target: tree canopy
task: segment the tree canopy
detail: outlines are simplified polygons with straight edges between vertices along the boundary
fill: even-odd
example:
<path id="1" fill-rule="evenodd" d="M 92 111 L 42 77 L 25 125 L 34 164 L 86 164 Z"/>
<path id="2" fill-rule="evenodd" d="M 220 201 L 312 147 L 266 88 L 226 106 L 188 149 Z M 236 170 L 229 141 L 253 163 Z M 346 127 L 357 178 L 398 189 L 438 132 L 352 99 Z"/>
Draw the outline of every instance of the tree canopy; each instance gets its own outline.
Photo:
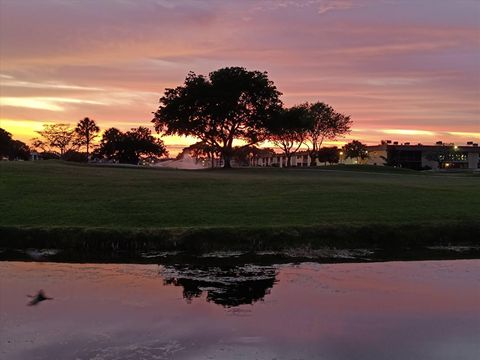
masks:
<path id="1" fill-rule="evenodd" d="M 306 133 L 309 123 L 309 116 L 308 109 L 304 106 L 295 106 L 290 108 L 284 109 L 278 113 L 277 119 L 270 126 L 269 140 L 273 142 L 275 146 L 279 147 L 284 154 L 287 160 L 287 166 L 291 166 L 291 158 L 300 148 L 304 142 L 306 137 Z"/>
<path id="2" fill-rule="evenodd" d="M 186 78 L 184 84 L 172 89 L 166 89 L 164 96 L 160 100 L 160 106 L 154 114 L 153 122 L 157 132 L 167 135 L 180 135 L 197 137 L 205 144 L 221 154 L 224 161 L 224 166 L 228 168 L 233 154 L 233 139 L 243 140 L 247 146 L 255 144 L 267 138 L 267 128 L 282 106 L 279 96 L 281 95 L 272 81 L 268 79 L 267 72 L 249 71 L 241 67 L 228 67 L 211 72 L 207 77 L 190 72 Z"/>
<path id="3" fill-rule="evenodd" d="M 366 145 L 357 140 L 353 140 L 353 141 L 345 145 L 344 148 L 345 158 L 356 158 L 358 163 L 360 160 L 366 159 L 369 157 L 368 153 L 368 149 Z"/>
<path id="4" fill-rule="evenodd" d="M 327 162 L 331 164 L 335 164 L 339 162 L 339 156 L 340 158 L 339 149 L 336 147 L 322 147 L 318 152 L 318 160 L 326 164 Z"/>
<path id="5" fill-rule="evenodd" d="M 154 156 L 159 157 L 167 154 L 167 151 L 162 140 L 156 138 L 152 135 L 151 130 L 145 127 L 138 127 L 126 132 L 122 132 L 115 128 L 111 128 L 105 131 L 101 140 L 100 145 L 96 153 L 98 156 L 124 163 L 137 164 L 142 157 Z"/>
<path id="6" fill-rule="evenodd" d="M 23 160 L 29 160 L 30 156 L 30 149 L 26 144 L 21 141 L 13 139 L 11 134 L 2 128 L 0 128 L 0 159 L 4 157 L 8 158 L 10 160 L 20 159 Z"/>
<path id="7" fill-rule="evenodd" d="M 75 131 L 77 138 L 78 144 L 82 146 L 86 146 L 87 158 L 89 158 L 90 150 L 90 146 L 93 140 L 97 137 L 100 130 L 98 126 L 96 125 L 95 121 L 87 117 L 78 122 Z"/>
<path id="8" fill-rule="evenodd" d="M 335 111 L 334 108 L 327 104 L 321 102 L 317 102 L 312 104 L 308 103 L 301 105 L 308 109 L 309 119 L 309 123 L 307 128 L 305 144 L 307 145 L 311 159 L 311 165 L 314 166 L 318 157 L 318 153 L 325 139 L 333 140 L 339 136 L 349 133 L 352 122 L 349 116 L 343 114 Z"/>
<path id="9" fill-rule="evenodd" d="M 68 124 L 61 123 L 57 124 L 43 124 L 43 130 L 37 132 L 41 137 L 32 139 L 32 143 L 35 148 L 38 148 L 45 152 L 54 153 L 63 158 L 65 153 L 70 150 L 77 150 L 79 146 L 77 140 L 75 130 Z"/>

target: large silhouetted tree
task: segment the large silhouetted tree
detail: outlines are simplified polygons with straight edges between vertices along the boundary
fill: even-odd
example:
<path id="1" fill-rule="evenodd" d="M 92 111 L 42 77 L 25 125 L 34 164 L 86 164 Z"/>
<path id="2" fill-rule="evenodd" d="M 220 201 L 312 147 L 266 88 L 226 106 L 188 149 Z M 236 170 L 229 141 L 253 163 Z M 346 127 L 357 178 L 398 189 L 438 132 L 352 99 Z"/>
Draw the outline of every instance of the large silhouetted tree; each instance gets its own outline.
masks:
<path id="1" fill-rule="evenodd" d="M 224 167 L 229 169 L 233 151 L 233 139 L 239 139 L 244 141 L 246 146 L 252 145 L 265 139 L 267 135 L 266 128 L 281 107 L 281 102 L 278 98 L 281 94 L 269 79 L 266 72 L 254 71 L 248 71 L 241 67 L 226 67 L 210 73 L 207 77 L 190 72 L 186 78 L 184 84 L 173 89 L 166 89 L 164 96 L 160 100 L 160 105 L 152 121 L 155 125 L 157 132 L 169 135 L 180 135 L 197 137 L 204 143 L 220 153 L 224 161 Z"/>
<path id="2" fill-rule="evenodd" d="M 288 109 L 283 110 L 278 113 L 278 119 L 271 124 L 269 139 L 278 147 L 282 150 L 287 160 L 287 166 L 291 166 L 291 158 L 301 147 L 305 140 L 308 123 L 308 108 L 304 106 L 295 106 Z"/>
<path id="3" fill-rule="evenodd" d="M 97 137 L 100 130 L 98 126 L 96 125 L 95 121 L 87 117 L 78 122 L 75 131 L 77 136 L 77 140 L 79 145 L 86 146 L 87 158 L 89 160 L 90 150 L 90 146 L 93 140 Z"/>
<path id="4" fill-rule="evenodd" d="M 124 133 L 115 128 L 111 128 L 105 131 L 101 140 L 100 145 L 96 153 L 100 156 L 105 158 L 123 163 L 137 164 L 142 157 L 149 156 L 155 156 L 159 157 L 167 154 L 163 141 L 152 136 L 150 129 L 143 127 L 138 127 Z"/>
<path id="5" fill-rule="evenodd" d="M 316 165 L 316 160 L 318 157 L 318 153 L 325 139 L 333 140 L 334 139 L 349 132 L 352 122 L 349 116 L 336 112 L 331 106 L 321 102 L 317 102 L 312 104 L 307 103 L 302 105 L 308 108 L 309 116 L 309 123 L 306 134 L 306 142 L 311 160 L 311 166 Z"/>

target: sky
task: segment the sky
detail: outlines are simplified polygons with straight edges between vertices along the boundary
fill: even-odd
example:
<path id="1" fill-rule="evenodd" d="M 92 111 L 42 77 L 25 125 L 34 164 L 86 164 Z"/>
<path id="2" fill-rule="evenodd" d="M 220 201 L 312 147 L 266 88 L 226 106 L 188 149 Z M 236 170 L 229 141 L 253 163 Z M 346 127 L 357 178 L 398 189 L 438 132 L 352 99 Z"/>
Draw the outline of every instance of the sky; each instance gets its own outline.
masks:
<path id="1" fill-rule="evenodd" d="M 203 75 L 225 66 L 243 66 L 250 70 L 266 71 L 282 93 L 282 101 L 288 106 L 304 102 L 322 101 L 332 105 L 337 111 L 350 115 L 353 121 L 352 132 L 339 142 L 359 139 L 368 144 L 377 144 L 383 139 L 429 144 L 440 140 L 462 144 L 468 141 L 480 141 L 480 0 L 210 0 L 0 0 L 0 126 L 27 143 L 44 124 L 58 122 L 74 124 L 84 117 L 91 117 L 104 129 L 114 126 L 124 130 L 139 126 L 148 126 L 165 88 L 181 85 L 190 70 Z M 173 152 L 194 140 L 172 137 L 164 140 Z"/>

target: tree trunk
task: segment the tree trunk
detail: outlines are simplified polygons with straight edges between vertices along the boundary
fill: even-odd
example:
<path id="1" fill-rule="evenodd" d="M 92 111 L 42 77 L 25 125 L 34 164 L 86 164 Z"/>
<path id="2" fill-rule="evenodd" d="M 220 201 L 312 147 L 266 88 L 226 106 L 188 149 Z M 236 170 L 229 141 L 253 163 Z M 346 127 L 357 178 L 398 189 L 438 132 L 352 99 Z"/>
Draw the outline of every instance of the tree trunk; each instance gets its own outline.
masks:
<path id="1" fill-rule="evenodd" d="M 287 155 L 287 160 L 286 167 L 291 167 L 291 159 L 292 155 Z"/>
<path id="2" fill-rule="evenodd" d="M 212 170 L 215 166 L 214 160 L 215 161 L 214 155 L 213 153 L 210 155 L 211 165 Z"/>
<path id="3" fill-rule="evenodd" d="M 223 168 L 226 169 L 230 169 L 231 167 L 231 161 L 233 153 L 231 146 L 226 145 L 222 150 L 221 155 L 224 161 L 224 165 Z"/>
<path id="4" fill-rule="evenodd" d="M 224 161 L 224 165 L 223 168 L 226 169 L 230 169 L 231 167 L 231 157 L 229 156 L 225 156 L 223 157 Z"/>

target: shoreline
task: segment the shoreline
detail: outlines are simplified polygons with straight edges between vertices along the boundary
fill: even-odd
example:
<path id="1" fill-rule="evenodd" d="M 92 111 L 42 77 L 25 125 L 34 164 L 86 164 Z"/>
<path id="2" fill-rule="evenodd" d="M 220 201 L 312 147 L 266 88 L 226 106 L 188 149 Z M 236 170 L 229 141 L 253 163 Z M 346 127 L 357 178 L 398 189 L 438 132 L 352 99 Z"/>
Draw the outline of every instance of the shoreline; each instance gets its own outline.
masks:
<path id="1" fill-rule="evenodd" d="M 117 251 L 124 251 L 136 253 L 150 251 L 171 251 L 192 254 L 201 254 L 218 251 L 237 251 L 253 253 L 265 251 L 273 251 L 281 253 L 292 251 L 308 252 L 326 248 L 341 249 L 381 249 L 387 251 L 401 251 L 443 246 L 480 246 L 480 222 L 446 222 L 448 223 L 386 224 L 382 223 L 361 225 L 349 225 L 341 224 L 306 226 L 231 227 L 150 228 L 112 228 L 90 227 L 48 227 L 0 226 L 0 248 L 9 249 L 49 248 L 63 250 L 77 250 L 94 252 Z"/>

